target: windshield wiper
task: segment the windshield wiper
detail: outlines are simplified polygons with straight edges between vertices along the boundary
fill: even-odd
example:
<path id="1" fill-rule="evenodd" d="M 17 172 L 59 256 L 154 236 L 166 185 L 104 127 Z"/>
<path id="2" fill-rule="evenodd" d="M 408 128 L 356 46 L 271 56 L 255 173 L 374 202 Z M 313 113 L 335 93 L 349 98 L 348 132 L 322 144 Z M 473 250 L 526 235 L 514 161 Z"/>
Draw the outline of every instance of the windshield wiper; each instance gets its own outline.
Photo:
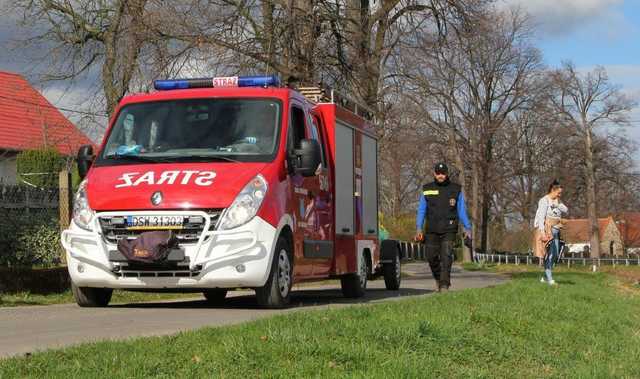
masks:
<path id="1" fill-rule="evenodd" d="M 156 163 L 171 162 L 171 160 L 166 158 L 160 157 L 149 157 L 137 155 L 119 154 L 112 154 L 105 156 L 105 159 L 124 160 L 135 161 L 149 163 Z"/>
<path id="2" fill-rule="evenodd" d="M 226 156 L 218 155 L 183 155 L 185 156 L 180 156 L 180 158 L 193 159 L 214 160 L 230 162 L 235 163 L 241 163 L 240 161 L 236 160 L 233 159 Z"/>

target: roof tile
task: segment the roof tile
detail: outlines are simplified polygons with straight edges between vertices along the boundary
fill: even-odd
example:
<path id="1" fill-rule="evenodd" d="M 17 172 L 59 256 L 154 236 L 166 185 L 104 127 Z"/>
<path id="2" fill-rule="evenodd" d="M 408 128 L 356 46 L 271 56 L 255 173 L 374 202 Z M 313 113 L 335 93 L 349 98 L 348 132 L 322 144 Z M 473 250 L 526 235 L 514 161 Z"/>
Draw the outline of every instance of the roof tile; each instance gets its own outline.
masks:
<path id="1" fill-rule="evenodd" d="M 590 239 L 589 234 L 589 223 L 588 219 L 567 219 L 562 232 L 563 239 L 569 243 L 580 243 L 589 242 Z M 604 234 L 608 225 L 613 219 L 610 217 L 606 218 L 598 218 L 600 240 L 603 241 Z"/>
<path id="2" fill-rule="evenodd" d="M 75 153 L 79 146 L 93 143 L 80 131 L 54 106 L 21 76 L 17 74 L 0 71 L 0 149 L 20 150 L 37 149 L 45 146 L 52 146 L 62 154 L 71 155 Z"/>

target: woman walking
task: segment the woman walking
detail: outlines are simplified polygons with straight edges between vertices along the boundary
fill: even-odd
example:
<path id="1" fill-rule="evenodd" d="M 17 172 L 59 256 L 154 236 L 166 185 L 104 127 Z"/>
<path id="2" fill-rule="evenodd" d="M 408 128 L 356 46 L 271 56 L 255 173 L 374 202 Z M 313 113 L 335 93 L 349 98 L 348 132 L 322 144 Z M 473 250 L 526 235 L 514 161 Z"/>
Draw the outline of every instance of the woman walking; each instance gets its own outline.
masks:
<path id="1" fill-rule="evenodd" d="M 558 181 L 554 180 L 550 185 L 547 194 L 539 200 L 536 214 L 534 222 L 534 251 L 536 256 L 544 260 L 544 276 L 539 280 L 543 283 L 547 283 L 550 285 L 555 285 L 552 275 L 553 264 L 560 254 L 560 231 L 562 227 L 562 214 L 569 210 L 560 200 L 562 192 L 562 187 Z"/>

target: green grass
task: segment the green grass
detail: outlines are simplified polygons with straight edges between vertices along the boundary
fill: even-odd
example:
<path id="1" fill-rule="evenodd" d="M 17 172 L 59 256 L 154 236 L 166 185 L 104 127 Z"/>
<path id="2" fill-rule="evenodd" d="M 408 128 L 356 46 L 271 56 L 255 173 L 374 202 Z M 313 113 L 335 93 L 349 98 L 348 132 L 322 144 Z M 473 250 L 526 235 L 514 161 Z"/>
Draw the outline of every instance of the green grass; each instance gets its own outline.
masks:
<path id="1" fill-rule="evenodd" d="M 26 292 L 7 294 L 0 293 L 0 307 L 9 307 L 39 305 L 46 305 L 70 303 L 76 303 L 70 290 L 62 293 L 56 293 L 43 295 Z M 128 303 L 163 300 L 186 298 L 196 298 L 202 295 L 198 293 L 189 293 L 185 294 L 177 293 L 147 293 L 141 292 L 119 291 L 117 290 L 113 292 L 112 303 Z"/>
<path id="2" fill-rule="evenodd" d="M 118 378 L 141 377 L 238 377 L 242 378 L 265 377 L 368 377 L 391 378 L 462 377 L 486 378 L 510 377 L 640 378 L 640 366 L 637 362 L 640 352 L 640 291 L 621 291 L 616 278 L 602 273 L 556 272 L 557 288 L 538 283 L 539 272 L 514 273 L 513 281 L 493 288 L 477 289 L 347 308 L 296 312 L 233 327 L 203 329 L 167 337 L 146 338 L 122 342 L 101 342 L 0 361 L 0 377 L 103 377 Z"/>

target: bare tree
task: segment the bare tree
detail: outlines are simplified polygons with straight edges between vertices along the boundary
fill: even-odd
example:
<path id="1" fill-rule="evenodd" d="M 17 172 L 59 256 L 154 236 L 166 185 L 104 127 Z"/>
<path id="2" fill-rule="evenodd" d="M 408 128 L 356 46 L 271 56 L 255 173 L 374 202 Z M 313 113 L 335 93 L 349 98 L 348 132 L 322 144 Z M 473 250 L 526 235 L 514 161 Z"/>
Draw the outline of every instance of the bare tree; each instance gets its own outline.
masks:
<path id="1" fill-rule="evenodd" d="M 202 47 L 215 46 L 233 51 L 250 58 L 256 62 L 255 70 L 280 73 L 286 83 L 323 83 L 344 90 L 376 111 L 382 107 L 380 96 L 385 77 L 386 64 L 402 34 L 401 29 L 430 26 L 444 34 L 450 24 L 465 22 L 485 0 L 383 0 L 376 3 L 366 0 L 193 0 L 187 3 L 168 3 L 163 9 L 163 18 L 173 21 L 159 26 L 162 35 Z"/>
<path id="2" fill-rule="evenodd" d="M 184 46 L 174 46 L 160 36 L 153 33 L 159 20 L 158 13 L 163 3 L 147 0 L 77 1 L 55 0 L 19 0 L 14 3 L 14 7 L 23 13 L 23 25 L 34 29 L 38 33 L 24 42 L 36 46 L 42 47 L 48 62 L 52 62 L 45 80 L 73 80 L 85 76 L 99 75 L 105 102 L 105 112 L 110 115 L 120 100 L 130 89 L 133 82 L 140 71 L 154 55 L 171 55 L 178 56 L 184 52 Z M 155 60 L 165 65 L 158 70 L 164 70 L 174 59 Z M 99 72 L 94 72 L 97 66 Z"/>
<path id="3" fill-rule="evenodd" d="M 555 109 L 561 117 L 563 123 L 572 128 L 583 144 L 584 173 L 587 211 L 590 227 L 591 257 L 600 257 L 599 229 L 597 219 L 597 189 L 595 159 L 595 147 L 596 129 L 605 125 L 618 126 L 626 124 L 628 120 L 628 114 L 634 104 L 621 93 L 619 89 L 611 84 L 604 68 L 599 67 L 586 74 L 579 74 L 572 63 L 564 63 L 562 68 L 554 73 L 555 83 L 557 87 L 557 94 L 552 98 Z"/>
<path id="4" fill-rule="evenodd" d="M 531 226 L 533 216 L 538 199 L 542 196 L 548 183 L 547 176 L 553 168 L 557 154 L 549 154 L 566 148 L 563 143 L 562 131 L 558 132 L 556 117 L 548 105 L 548 100 L 550 87 L 547 82 L 530 87 L 531 98 L 521 108 L 514 111 L 509 117 L 506 126 L 496 134 L 496 142 L 494 146 L 497 160 L 500 164 L 495 165 L 494 171 L 498 179 L 494 192 L 495 196 L 496 208 L 500 208 L 502 214 L 513 222 Z"/>
<path id="5" fill-rule="evenodd" d="M 380 130 L 379 159 L 382 172 L 381 177 L 381 210 L 393 217 L 397 217 L 403 214 L 407 214 L 409 209 L 414 209 L 417 203 L 420 186 L 431 176 L 431 168 L 435 159 L 439 158 L 438 137 L 422 126 L 424 119 L 424 111 L 416 103 L 407 101 L 402 92 L 402 87 L 397 87 L 393 94 L 396 101 L 394 106 L 385 110 L 385 121 Z M 387 95 L 386 101 L 390 101 L 392 97 Z M 432 154 L 424 154 L 425 150 Z"/>
<path id="6" fill-rule="evenodd" d="M 472 28 L 459 31 L 442 40 L 435 40 L 428 35 L 415 38 L 418 43 L 412 51 L 406 53 L 405 75 L 414 83 L 422 99 L 427 99 L 432 104 L 424 103 L 433 115 L 427 120 L 434 127 L 450 129 L 448 140 L 453 151 L 457 153 L 456 162 L 461 165 L 460 170 L 470 175 L 472 219 L 476 225 L 481 221 L 481 250 L 487 250 L 489 214 L 496 179 L 493 169 L 496 164 L 494 146 L 497 133 L 507 124 L 509 116 L 528 102 L 542 72 L 541 55 L 530 43 L 531 31 L 525 17 L 517 12 L 509 13 L 489 13 L 474 23 Z"/>

